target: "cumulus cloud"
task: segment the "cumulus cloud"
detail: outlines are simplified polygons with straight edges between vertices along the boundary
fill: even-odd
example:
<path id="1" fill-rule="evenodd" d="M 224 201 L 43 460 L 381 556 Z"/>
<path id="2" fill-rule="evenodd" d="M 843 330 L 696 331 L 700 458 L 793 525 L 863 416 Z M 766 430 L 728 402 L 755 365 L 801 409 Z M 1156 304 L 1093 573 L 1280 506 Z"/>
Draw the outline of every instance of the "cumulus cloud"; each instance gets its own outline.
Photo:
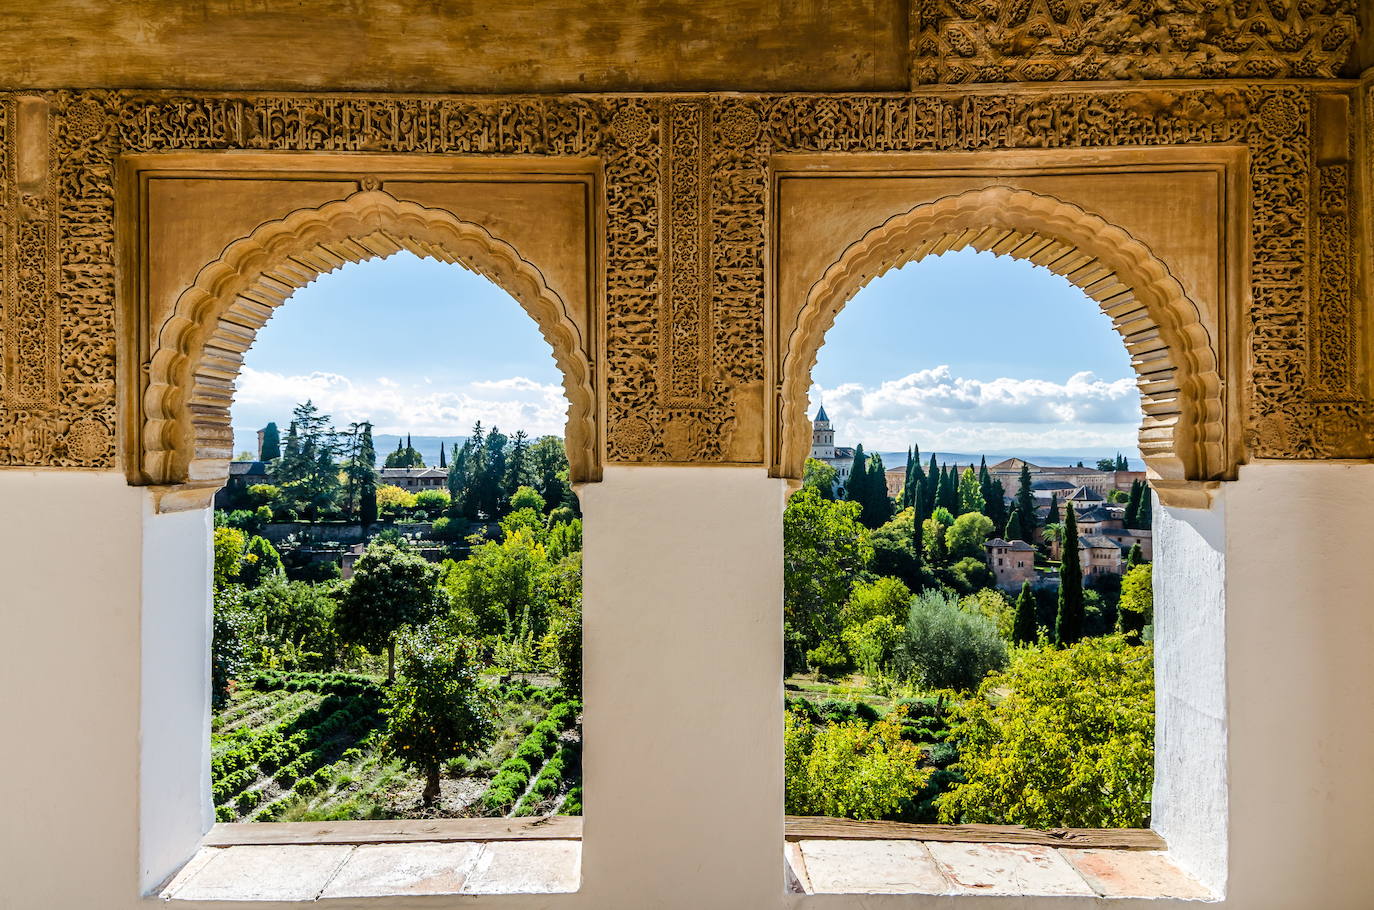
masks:
<path id="1" fill-rule="evenodd" d="M 410 385 L 383 376 L 364 383 L 336 373 L 317 372 L 301 375 L 287 375 L 244 367 L 238 377 L 233 416 L 235 426 L 258 428 L 271 419 L 284 426 L 295 404 L 310 399 L 340 427 L 354 421 L 371 420 L 377 433 L 411 433 L 423 435 L 453 435 L 466 433 L 475 421 L 509 430 L 524 429 L 533 436 L 564 433 L 567 403 L 560 385 L 539 383 L 524 377 L 461 383 L 446 387 L 426 379 Z"/>
<path id="2" fill-rule="evenodd" d="M 814 386 L 811 392 L 812 413 L 821 401 L 836 424 L 837 440 L 862 441 L 867 447 L 904 448 L 916 439 L 924 446 L 945 449 L 1049 449 L 1079 447 L 1132 446 L 1141 417 L 1139 395 L 1133 379 L 1101 380 L 1090 372 L 1075 373 L 1062 382 L 1004 377 L 987 381 L 956 376 L 947 364 L 870 386 L 849 382 L 830 389 Z"/>

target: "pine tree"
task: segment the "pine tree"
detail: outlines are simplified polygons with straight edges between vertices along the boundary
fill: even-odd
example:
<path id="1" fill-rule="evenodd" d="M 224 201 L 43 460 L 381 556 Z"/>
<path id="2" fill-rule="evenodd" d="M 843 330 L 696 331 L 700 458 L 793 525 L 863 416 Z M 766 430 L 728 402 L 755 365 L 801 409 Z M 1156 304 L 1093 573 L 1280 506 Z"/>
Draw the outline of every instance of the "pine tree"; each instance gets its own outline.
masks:
<path id="1" fill-rule="evenodd" d="M 1005 527 L 1004 538 L 1008 540 L 1018 540 L 1027 541 L 1027 536 L 1020 515 L 1019 507 L 1013 506 L 1008 520 Z"/>
<path id="2" fill-rule="evenodd" d="M 1035 504 L 1032 489 L 1032 483 L 1028 465 L 1023 461 L 1019 479 L 1019 487 L 1016 499 L 1016 508 L 1020 512 L 1022 524 L 1027 531 L 1033 530 L 1037 525 Z"/>
<path id="3" fill-rule="evenodd" d="M 264 428 L 260 456 L 260 460 L 266 462 L 280 458 L 282 453 L 278 425 L 274 422 L 269 422 Z"/>
<path id="4" fill-rule="evenodd" d="M 1064 532 L 1055 638 L 1061 646 L 1074 644 L 1082 638 L 1084 618 L 1084 603 L 1077 523 L 1074 509 L 1070 504 L 1065 511 Z"/>
<path id="5" fill-rule="evenodd" d="M 866 471 L 867 467 L 867 461 L 862 444 L 858 444 L 855 449 L 855 454 L 851 466 L 851 472 L 844 485 L 845 499 L 863 504 L 867 485 Z"/>
<path id="6" fill-rule="evenodd" d="M 1059 523 L 1061 519 L 1058 502 L 1057 493 L 1052 492 L 1049 509 L 1046 520 L 1046 524 L 1055 524 Z"/>
<path id="7" fill-rule="evenodd" d="M 520 430 L 514 435 L 506 469 L 506 475 L 504 482 L 505 493 L 507 498 L 522 485 L 531 485 L 532 478 L 530 468 L 528 454 L 528 437 L 524 431 Z"/>
<path id="8" fill-rule="evenodd" d="M 1034 644 L 1038 638 L 1038 631 L 1036 619 L 1036 604 L 1029 581 L 1023 581 L 1023 585 L 1015 605 L 1015 615 L 1013 631 L 1013 642 L 1020 644 Z"/>
<path id="9" fill-rule="evenodd" d="M 980 482 L 971 465 L 960 475 L 958 488 L 959 510 L 956 514 L 962 514 L 972 512 L 984 513 L 985 501 Z M 984 465 L 984 475 L 986 475 L 986 469 Z"/>

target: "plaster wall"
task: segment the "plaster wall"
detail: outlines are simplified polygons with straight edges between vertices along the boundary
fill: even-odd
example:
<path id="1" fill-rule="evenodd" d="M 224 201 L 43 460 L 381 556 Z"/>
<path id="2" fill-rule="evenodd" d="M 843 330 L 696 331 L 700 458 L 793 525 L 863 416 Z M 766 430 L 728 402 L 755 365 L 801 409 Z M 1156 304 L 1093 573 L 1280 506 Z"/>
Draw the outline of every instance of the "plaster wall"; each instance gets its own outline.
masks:
<path id="1" fill-rule="evenodd" d="M 759 468 L 614 468 L 581 492 L 586 516 L 586 819 L 582 890 L 575 895 L 387 901 L 394 907 L 488 904 L 505 908 L 934 908 L 951 906 L 949 897 L 783 895 L 780 628 L 782 482 Z M 1363 555 L 1374 534 L 1374 465 L 1249 466 L 1209 513 L 1161 514 L 1161 534 L 1176 552 L 1160 565 L 1189 576 L 1159 589 L 1161 644 L 1178 642 L 1179 652 L 1160 658 L 1161 757 L 1170 765 L 1160 792 L 1159 823 L 1186 863 L 1214 878 L 1225 859 L 1228 908 L 1361 908 L 1374 888 L 1364 827 L 1374 808 L 1374 734 L 1364 720 L 1374 713 L 1374 620 L 1369 611 L 1374 564 Z M 209 523 L 204 512 L 155 517 L 144 490 L 128 488 L 117 474 L 0 471 L 0 504 L 25 522 L 0 521 L 0 726 L 12 745 L 0 754 L 0 805 L 11 822 L 0 826 L 0 907 L 4 910 L 128 910 L 145 904 L 136 895 L 190 853 L 203 823 L 205 672 L 204 653 Z M 1023 899 L 1024 910 L 1055 910 L 1064 900 Z M 73 561 L 69 544 L 75 527 L 90 545 Z M 968 898 L 959 907 L 1006 906 L 1005 900 Z M 1218 655 L 1218 616 L 1224 617 L 1224 655 Z M 377 906 L 376 902 L 339 901 L 337 908 Z M 1230 838 L 1223 856 L 1217 849 L 1217 831 Z M 1224 568 L 1225 612 L 1217 601 Z"/>

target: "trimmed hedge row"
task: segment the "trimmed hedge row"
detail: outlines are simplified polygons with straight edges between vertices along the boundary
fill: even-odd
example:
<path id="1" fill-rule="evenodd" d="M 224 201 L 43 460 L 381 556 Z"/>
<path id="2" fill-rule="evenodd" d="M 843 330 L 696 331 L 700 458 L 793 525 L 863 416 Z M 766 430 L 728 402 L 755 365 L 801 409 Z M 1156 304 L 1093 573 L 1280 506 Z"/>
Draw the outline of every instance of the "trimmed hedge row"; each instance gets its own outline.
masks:
<path id="1" fill-rule="evenodd" d="M 373 695 L 380 699 L 384 691 L 382 685 L 365 676 L 340 672 L 330 673 L 315 673 L 272 671 L 259 671 L 241 678 L 240 683 L 260 691 L 311 691 L 344 696 Z"/>
<path id="2" fill-rule="evenodd" d="M 559 735 L 564 730 L 574 725 L 581 706 L 579 701 L 572 699 L 553 705 L 544 720 L 538 723 L 520 744 L 513 755 L 499 767 L 483 798 L 483 803 L 488 811 L 504 813 L 512 807 L 525 791 L 535 770 L 541 767 L 560 747 Z"/>
<path id="3" fill-rule="evenodd" d="M 577 757 L 575 749 L 569 746 L 562 746 L 555 755 L 546 762 L 531 786 L 521 799 L 514 812 L 514 816 L 528 816 L 537 814 L 537 807 L 560 792 L 568 775 L 573 772 L 577 764 Z"/>

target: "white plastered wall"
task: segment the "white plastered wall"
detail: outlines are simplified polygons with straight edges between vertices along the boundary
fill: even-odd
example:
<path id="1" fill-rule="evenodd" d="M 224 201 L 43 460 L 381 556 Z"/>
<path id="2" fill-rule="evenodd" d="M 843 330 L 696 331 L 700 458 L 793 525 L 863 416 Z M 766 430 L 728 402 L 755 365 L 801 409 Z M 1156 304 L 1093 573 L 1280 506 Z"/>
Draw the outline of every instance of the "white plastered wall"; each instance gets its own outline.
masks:
<path id="1" fill-rule="evenodd" d="M 744 468 L 611 468 L 604 483 L 581 491 L 586 517 L 586 835 L 582 891 L 575 895 L 387 901 L 387 907 L 618 908 L 931 908 L 1008 906 L 1006 899 L 899 896 L 785 896 L 782 891 L 781 517 L 783 482 Z M 1157 821 L 1193 869 L 1226 878 L 1228 909 L 1367 908 L 1374 886 L 1367 821 L 1374 812 L 1374 563 L 1374 465 L 1265 465 L 1247 468 L 1210 513 L 1160 514 L 1161 535 L 1178 546 L 1159 566 L 1191 567 L 1191 582 L 1172 571 L 1160 590 L 1160 644 L 1179 642 L 1179 653 L 1160 657 L 1161 756 L 1193 779 L 1174 779 L 1165 767 Z M 0 907 L 4 910 L 127 910 L 143 903 L 137 893 L 188 854 L 204 818 L 205 630 L 209 523 L 205 515 L 153 516 L 146 492 L 127 488 L 116 474 L 0 472 L 0 728 L 8 740 L 0 755 Z M 1021 910 L 1063 910 L 1069 900 L 1015 899 Z M 340 908 L 379 906 L 374 902 L 330 902 Z M 1224 611 L 1217 599 L 1224 569 Z"/>

